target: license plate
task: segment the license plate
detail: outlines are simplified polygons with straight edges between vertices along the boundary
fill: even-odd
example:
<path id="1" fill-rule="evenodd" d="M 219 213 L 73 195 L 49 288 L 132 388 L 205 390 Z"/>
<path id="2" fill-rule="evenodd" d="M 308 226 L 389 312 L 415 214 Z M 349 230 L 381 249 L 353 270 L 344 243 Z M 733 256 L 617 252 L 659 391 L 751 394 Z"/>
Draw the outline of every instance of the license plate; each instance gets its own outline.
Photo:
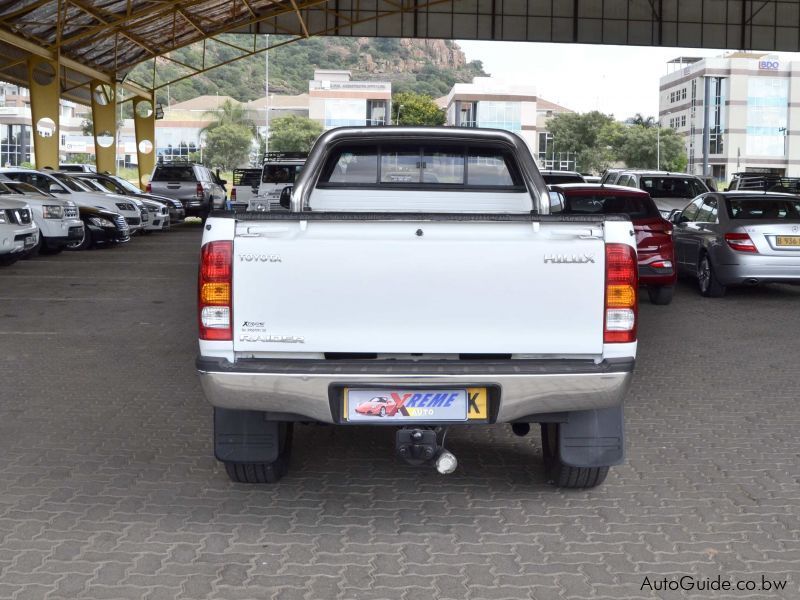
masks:
<path id="1" fill-rule="evenodd" d="M 485 388 L 442 389 L 377 389 L 345 388 L 343 395 L 343 420 L 350 422 L 381 424 L 398 424 L 416 422 L 460 422 L 488 420 L 487 392 Z"/>
<path id="2" fill-rule="evenodd" d="M 35 244 L 35 240 L 33 235 L 29 235 L 24 238 L 24 243 L 23 241 L 24 248 L 29 248 L 34 246 Z"/>
<path id="3" fill-rule="evenodd" d="M 776 241 L 776 246 L 800 246 L 800 236 L 777 236 Z"/>

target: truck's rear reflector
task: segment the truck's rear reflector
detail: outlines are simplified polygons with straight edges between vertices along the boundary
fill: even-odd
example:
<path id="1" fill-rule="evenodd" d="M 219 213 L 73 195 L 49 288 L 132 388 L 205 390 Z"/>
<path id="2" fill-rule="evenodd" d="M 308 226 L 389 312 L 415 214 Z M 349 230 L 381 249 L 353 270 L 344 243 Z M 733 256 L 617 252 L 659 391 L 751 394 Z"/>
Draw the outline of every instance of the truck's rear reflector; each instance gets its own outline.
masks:
<path id="1" fill-rule="evenodd" d="M 627 343 L 637 341 L 638 280 L 637 258 L 633 247 L 623 244 L 610 243 L 606 245 L 606 281 L 604 319 L 604 343 Z"/>
<path id="2" fill-rule="evenodd" d="M 232 241 L 214 241 L 206 244 L 202 247 L 198 281 L 198 300 L 199 338 L 205 340 L 232 340 Z"/>
<path id="3" fill-rule="evenodd" d="M 230 199 L 232 202 L 236 200 L 237 195 L 237 191 L 235 187 L 233 188 L 232 189 L 230 195 Z"/>

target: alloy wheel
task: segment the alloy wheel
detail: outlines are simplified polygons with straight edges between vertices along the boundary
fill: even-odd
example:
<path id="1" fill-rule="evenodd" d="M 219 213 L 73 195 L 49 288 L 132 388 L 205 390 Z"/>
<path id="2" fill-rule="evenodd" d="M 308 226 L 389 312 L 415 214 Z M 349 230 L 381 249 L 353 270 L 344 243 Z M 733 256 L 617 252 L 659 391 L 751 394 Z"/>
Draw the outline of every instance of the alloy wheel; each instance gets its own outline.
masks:
<path id="1" fill-rule="evenodd" d="M 705 293 L 708 289 L 710 284 L 711 275 L 711 271 L 709 262 L 707 257 L 704 256 L 701 261 L 699 266 L 698 275 L 698 281 L 701 292 Z"/>

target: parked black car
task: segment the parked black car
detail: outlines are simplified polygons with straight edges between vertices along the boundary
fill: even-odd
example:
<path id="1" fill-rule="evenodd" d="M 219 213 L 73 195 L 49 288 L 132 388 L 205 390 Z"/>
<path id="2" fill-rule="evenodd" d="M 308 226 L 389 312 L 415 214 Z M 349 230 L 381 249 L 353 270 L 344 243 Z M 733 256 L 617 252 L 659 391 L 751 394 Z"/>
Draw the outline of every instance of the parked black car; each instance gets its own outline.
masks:
<path id="1" fill-rule="evenodd" d="M 94 207 L 82 206 L 78 208 L 80 217 L 84 224 L 84 238 L 78 243 L 68 246 L 68 249 L 75 250 L 89 249 L 97 245 L 108 245 L 128 242 L 130 238 L 130 229 L 124 217 L 117 213 Z"/>

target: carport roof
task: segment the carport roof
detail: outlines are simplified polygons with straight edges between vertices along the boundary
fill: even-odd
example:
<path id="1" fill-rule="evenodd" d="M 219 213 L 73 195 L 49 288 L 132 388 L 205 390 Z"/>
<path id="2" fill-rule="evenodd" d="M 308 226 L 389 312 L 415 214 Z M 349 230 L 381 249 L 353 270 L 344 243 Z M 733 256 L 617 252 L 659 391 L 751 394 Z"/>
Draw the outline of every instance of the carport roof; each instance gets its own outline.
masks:
<path id="1" fill-rule="evenodd" d="M 122 82 L 136 64 L 170 54 L 172 50 L 205 40 L 229 45 L 233 60 L 265 50 L 254 38 L 251 48 L 223 39 L 227 33 L 282 34 L 294 39 L 316 35 L 327 35 L 528 41 L 797 51 L 800 47 L 800 3 L 796 0 L 587 0 L 568 2 L 556 0 L 381 0 L 0 0 L 0 78 L 24 84 L 28 80 L 24 61 L 31 55 L 61 59 L 63 95 L 80 95 L 77 89 L 91 79 Z M 140 82 L 139 90 L 146 93 L 163 85 L 154 75 L 152 82 Z M 204 59 L 200 65 L 186 65 L 186 77 L 209 68 Z M 138 87 L 127 85 L 134 93 Z"/>

